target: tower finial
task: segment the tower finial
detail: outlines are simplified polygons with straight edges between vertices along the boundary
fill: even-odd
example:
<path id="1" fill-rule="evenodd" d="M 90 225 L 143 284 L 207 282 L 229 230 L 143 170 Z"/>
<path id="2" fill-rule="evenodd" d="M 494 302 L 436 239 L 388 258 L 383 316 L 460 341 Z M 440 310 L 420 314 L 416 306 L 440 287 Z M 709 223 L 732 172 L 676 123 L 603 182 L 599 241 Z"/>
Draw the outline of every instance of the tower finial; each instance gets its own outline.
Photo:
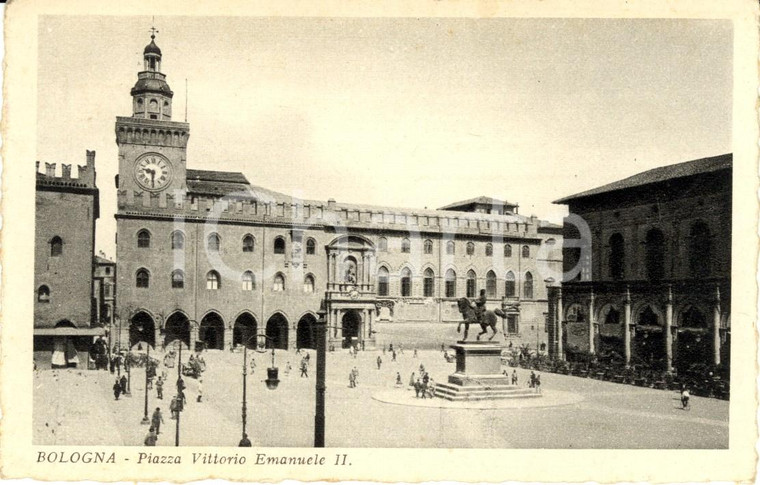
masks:
<path id="1" fill-rule="evenodd" d="M 155 39 L 155 33 L 159 32 L 155 27 L 155 18 L 153 15 L 152 20 L 152 25 L 150 30 L 151 32 L 151 38 L 152 40 Z"/>

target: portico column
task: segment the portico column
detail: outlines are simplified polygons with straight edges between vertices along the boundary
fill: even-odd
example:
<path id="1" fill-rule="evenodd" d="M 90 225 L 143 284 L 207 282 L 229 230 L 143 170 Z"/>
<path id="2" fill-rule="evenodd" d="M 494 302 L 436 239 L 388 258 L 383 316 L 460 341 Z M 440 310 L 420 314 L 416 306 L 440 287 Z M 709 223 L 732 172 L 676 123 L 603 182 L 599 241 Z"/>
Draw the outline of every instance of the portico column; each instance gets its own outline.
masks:
<path id="1" fill-rule="evenodd" d="M 631 337 L 630 333 L 631 317 L 631 307 L 630 292 L 628 288 L 626 290 L 624 304 L 624 321 L 623 325 L 624 349 L 625 364 L 627 368 L 630 364 L 631 356 Z"/>
<path id="2" fill-rule="evenodd" d="M 719 286 L 716 285 L 715 292 L 715 298 L 713 310 L 713 365 L 720 365 L 720 293 Z"/>
<path id="3" fill-rule="evenodd" d="M 673 305 L 672 290 L 670 286 L 668 286 L 668 292 L 666 300 L 665 315 L 665 333 L 664 331 L 666 358 L 666 372 L 670 373 L 672 370 L 672 362 L 673 358 L 672 353 L 672 335 L 673 313 Z"/>
<path id="4" fill-rule="evenodd" d="M 564 360 L 563 338 L 563 328 L 564 310 L 562 302 L 562 292 L 561 288 L 558 288 L 557 312 L 558 316 L 557 321 L 557 356 L 559 360 Z"/>
<path id="5" fill-rule="evenodd" d="M 364 259 L 364 254 L 362 253 L 357 264 L 358 265 L 356 279 L 356 285 L 359 286 L 364 282 L 365 275 L 364 272 L 365 268 Z"/>
<path id="6" fill-rule="evenodd" d="M 594 308 L 595 296 L 592 288 L 590 295 L 589 303 L 588 308 L 588 339 L 589 353 L 594 355 L 595 351 L 595 343 L 594 336 L 595 338 L 594 315 Z"/>

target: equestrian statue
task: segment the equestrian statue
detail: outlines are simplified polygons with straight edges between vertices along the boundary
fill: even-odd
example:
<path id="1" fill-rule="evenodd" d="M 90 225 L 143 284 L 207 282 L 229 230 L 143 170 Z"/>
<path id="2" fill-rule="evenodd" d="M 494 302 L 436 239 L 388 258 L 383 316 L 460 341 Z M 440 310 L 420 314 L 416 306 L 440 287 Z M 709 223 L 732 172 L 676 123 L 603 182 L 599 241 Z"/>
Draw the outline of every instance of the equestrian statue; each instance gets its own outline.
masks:
<path id="1" fill-rule="evenodd" d="M 499 309 L 494 311 L 485 309 L 486 297 L 485 290 L 481 290 L 479 298 L 472 303 L 467 297 L 458 298 L 457 302 L 459 311 L 462 315 L 463 321 L 458 324 L 457 331 L 459 334 L 464 323 L 464 333 L 462 341 L 466 341 L 468 336 L 469 326 L 476 323 L 480 324 L 482 330 L 477 336 L 478 341 L 482 335 L 487 334 L 487 328 L 490 327 L 493 333 L 488 340 L 492 340 L 497 334 L 496 324 L 498 316 L 504 318 L 504 312 Z"/>

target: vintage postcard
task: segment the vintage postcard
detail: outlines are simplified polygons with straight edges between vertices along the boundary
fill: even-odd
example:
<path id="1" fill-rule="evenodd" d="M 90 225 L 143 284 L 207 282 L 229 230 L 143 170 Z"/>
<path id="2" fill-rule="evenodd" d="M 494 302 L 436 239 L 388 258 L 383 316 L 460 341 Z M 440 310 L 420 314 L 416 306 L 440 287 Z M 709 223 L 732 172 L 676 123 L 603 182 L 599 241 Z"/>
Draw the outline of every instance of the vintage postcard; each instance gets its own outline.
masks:
<path id="1" fill-rule="evenodd" d="M 11 2 L 6 8 L 3 137 L 2 455 L 2 476 L 42 480 L 183 481 L 214 478 L 263 482 L 279 480 L 617 482 L 753 481 L 756 467 L 757 163 L 757 4 L 738 0 L 714 4 L 710 2 L 472 2 L 198 3 Z"/>

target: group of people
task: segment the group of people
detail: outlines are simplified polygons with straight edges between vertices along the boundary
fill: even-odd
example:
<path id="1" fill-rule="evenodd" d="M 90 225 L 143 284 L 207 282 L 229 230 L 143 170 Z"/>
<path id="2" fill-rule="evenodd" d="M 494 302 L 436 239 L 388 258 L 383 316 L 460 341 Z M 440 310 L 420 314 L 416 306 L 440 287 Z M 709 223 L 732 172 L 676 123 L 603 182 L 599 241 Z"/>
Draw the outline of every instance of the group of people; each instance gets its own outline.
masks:
<path id="1" fill-rule="evenodd" d="M 414 371 L 412 374 L 410 380 L 410 385 L 415 389 L 415 397 L 425 399 L 434 397 L 434 393 L 435 385 L 434 380 L 430 377 L 428 372 L 424 370 L 424 367 L 421 363 L 420 368 L 420 377 L 415 378 Z"/>

